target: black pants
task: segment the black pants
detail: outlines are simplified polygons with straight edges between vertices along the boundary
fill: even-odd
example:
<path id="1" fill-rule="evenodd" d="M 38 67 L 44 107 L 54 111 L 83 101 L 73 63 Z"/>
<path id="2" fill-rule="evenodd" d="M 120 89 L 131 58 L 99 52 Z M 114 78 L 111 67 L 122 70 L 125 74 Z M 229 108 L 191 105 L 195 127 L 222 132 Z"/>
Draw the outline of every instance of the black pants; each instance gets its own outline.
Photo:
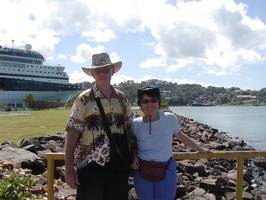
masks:
<path id="1" fill-rule="evenodd" d="M 112 169 L 109 165 L 105 166 L 101 166 L 97 164 L 92 164 L 85 168 L 78 170 L 78 176 L 80 184 L 77 188 L 77 195 L 76 200 L 128 200 L 128 182 L 129 170 L 116 170 Z"/>

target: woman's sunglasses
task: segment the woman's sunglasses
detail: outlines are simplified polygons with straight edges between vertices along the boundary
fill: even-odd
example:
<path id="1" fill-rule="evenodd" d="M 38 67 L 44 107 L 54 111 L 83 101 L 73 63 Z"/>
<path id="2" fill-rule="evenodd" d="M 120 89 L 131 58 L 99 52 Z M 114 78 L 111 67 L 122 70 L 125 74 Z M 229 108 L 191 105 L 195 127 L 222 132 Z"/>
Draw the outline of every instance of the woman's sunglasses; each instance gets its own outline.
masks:
<path id="1" fill-rule="evenodd" d="M 146 104 L 150 103 L 148 102 L 155 103 L 159 100 L 156 98 L 152 98 L 154 99 L 145 99 L 141 100 L 141 103 Z"/>

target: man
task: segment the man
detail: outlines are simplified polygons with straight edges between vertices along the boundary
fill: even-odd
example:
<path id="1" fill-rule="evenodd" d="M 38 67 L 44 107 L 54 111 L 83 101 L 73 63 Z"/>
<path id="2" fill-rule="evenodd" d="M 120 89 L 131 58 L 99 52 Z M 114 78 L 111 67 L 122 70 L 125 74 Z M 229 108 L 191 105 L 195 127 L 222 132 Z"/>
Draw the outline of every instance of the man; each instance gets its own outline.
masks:
<path id="1" fill-rule="evenodd" d="M 119 71 L 122 65 L 121 61 L 112 64 L 108 53 L 92 54 L 92 64 L 90 68 L 81 68 L 84 72 L 95 79 L 95 85 L 91 88 L 81 93 L 76 99 L 72 107 L 69 119 L 66 126 L 65 161 L 66 170 L 65 175 L 66 183 L 72 188 L 77 188 L 77 200 L 84 200 L 88 199 L 97 200 L 128 200 L 128 169 L 120 170 L 113 169 L 110 164 L 110 155 L 109 140 L 101 115 L 99 108 L 95 99 L 99 98 L 106 116 L 111 133 L 124 134 L 124 128 L 121 121 L 124 117 L 118 96 L 122 97 L 122 101 L 126 111 L 126 121 L 132 120 L 133 114 L 129 102 L 122 92 L 112 87 L 111 82 L 111 78 L 115 73 Z"/>

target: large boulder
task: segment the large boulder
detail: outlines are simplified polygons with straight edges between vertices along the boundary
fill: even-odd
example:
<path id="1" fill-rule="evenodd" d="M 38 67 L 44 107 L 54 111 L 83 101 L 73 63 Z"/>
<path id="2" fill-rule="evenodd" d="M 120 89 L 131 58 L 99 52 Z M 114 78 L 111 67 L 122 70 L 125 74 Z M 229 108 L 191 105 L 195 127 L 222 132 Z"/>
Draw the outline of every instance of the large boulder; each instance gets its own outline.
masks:
<path id="1" fill-rule="evenodd" d="M 5 162 L 7 161 L 11 163 L 16 164 L 20 163 L 24 161 L 33 160 L 39 159 L 39 156 L 29 151 L 25 150 L 21 148 L 18 148 L 10 146 L 3 146 L 0 152 L 0 163 Z"/>

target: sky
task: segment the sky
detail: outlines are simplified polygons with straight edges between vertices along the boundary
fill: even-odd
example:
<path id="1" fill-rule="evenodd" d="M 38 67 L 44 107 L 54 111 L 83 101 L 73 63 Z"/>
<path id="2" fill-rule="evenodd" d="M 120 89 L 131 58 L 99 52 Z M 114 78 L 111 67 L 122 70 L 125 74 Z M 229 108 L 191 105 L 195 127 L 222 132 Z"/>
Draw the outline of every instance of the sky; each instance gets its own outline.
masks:
<path id="1" fill-rule="evenodd" d="M 45 64 L 56 64 L 64 65 L 71 83 L 78 83 L 86 81 L 93 82 L 93 78 L 82 71 L 81 67 L 90 67 L 92 54 L 106 52 L 110 55 L 112 62 L 122 61 L 123 66 L 112 78 L 112 84 L 117 84 L 130 80 L 139 83 L 146 80 L 155 79 L 181 84 L 199 84 L 205 87 L 211 86 L 228 88 L 233 87 L 238 87 L 242 89 L 259 90 L 266 87 L 266 66 L 265 62 L 266 56 L 266 0 L 190 0 L 184 1 L 172 0 L 42 0 L 0 0 L 0 46 L 18 46 L 22 47 L 26 44 L 31 44 L 33 50 L 40 52 L 46 59 Z"/>

